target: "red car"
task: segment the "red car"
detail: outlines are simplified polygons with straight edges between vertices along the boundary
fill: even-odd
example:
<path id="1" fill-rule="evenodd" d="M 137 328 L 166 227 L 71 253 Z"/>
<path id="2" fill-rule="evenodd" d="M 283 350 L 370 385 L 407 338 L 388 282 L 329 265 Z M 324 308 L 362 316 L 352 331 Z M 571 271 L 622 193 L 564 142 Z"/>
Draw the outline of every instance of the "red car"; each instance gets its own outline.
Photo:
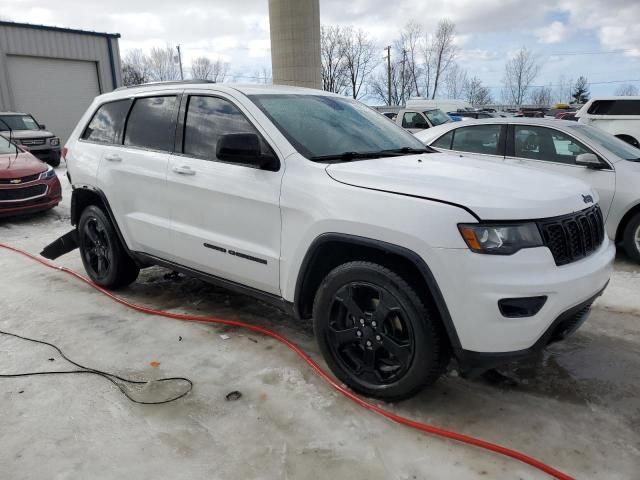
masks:
<path id="1" fill-rule="evenodd" d="M 21 149 L 0 136 L 0 217 L 48 210 L 58 205 L 62 198 L 62 192 L 61 185 L 55 172 L 52 168 L 26 151 Z"/>

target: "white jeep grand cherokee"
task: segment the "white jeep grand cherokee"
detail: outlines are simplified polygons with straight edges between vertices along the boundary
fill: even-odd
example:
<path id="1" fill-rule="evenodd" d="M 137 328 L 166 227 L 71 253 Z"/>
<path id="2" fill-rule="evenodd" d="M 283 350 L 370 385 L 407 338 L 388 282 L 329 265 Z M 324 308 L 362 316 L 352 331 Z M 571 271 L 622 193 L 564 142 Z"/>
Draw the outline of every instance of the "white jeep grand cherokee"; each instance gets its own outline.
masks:
<path id="1" fill-rule="evenodd" d="M 596 194 L 578 180 L 527 169 L 452 159 L 450 154 L 436 153 L 381 115 L 355 101 L 325 92 L 287 87 L 239 86 L 185 82 L 123 89 L 97 97 L 67 142 L 65 153 L 72 184 L 72 232 L 45 249 L 44 256 L 55 257 L 78 246 L 88 275 L 98 284 L 110 289 L 134 282 L 141 268 L 158 264 L 272 302 L 302 319 L 313 319 L 316 336 L 327 363 L 338 378 L 360 393 L 389 400 L 406 398 L 437 379 L 453 355 L 465 369 L 487 369 L 536 351 L 574 331 L 586 318 L 591 304 L 608 283 L 615 249 L 606 236 Z"/>

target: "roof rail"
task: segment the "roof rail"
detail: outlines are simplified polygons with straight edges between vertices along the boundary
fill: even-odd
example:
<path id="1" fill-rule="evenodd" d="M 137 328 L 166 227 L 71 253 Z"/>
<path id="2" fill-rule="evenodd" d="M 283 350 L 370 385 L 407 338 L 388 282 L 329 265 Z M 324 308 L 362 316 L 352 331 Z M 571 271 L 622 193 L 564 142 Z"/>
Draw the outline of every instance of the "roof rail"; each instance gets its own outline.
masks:
<path id="1" fill-rule="evenodd" d="M 172 85 L 195 84 L 215 84 L 216 82 L 211 80 L 207 80 L 189 79 L 191 80 L 168 81 L 164 81 L 150 82 L 146 83 L 127 86 L 123 86 L 115 89 L 114 91 L 117 91 L 132 88 L 148 87 L 157 86 Z"/>

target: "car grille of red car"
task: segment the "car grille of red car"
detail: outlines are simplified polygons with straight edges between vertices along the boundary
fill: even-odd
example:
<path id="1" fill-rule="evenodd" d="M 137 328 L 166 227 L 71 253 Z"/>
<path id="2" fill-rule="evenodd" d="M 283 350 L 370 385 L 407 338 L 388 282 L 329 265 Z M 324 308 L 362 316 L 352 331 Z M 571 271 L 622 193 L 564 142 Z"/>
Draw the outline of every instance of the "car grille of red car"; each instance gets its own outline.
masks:
<path id="1" fill-rule="evenodd" d="M 17 201 L 28 199 L 44 195 L 47 190 L 47 186 L 43 184 L 23 188 L 5 189 L 0 189 L 0 202 L 4 202 Z"/>
<path id="2" fill-rule="evenodd" d="M 17 185 L 26 183 L 31 182 L 36 180 L 40 177 L 40 173 L 36 174 L 22 177 L 8 179 L 10 178 L 4 179 L 0 178 L 0 185 L 3 184 L 15 184 Z"/>

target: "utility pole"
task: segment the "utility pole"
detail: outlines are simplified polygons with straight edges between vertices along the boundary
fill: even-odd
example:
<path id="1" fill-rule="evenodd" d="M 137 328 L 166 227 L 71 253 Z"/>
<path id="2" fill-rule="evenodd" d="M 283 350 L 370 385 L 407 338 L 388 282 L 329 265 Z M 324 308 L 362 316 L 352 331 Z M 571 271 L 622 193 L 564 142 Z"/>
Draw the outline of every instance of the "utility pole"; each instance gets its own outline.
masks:
<path id="1" fill-rule="evenodd" d="M 390 107 L 391 105 L 391 52 L 391 46 L 387 46 L 385 49 L 387 52 L 387 59 L 388 81 L 388 103 Z"/>
<path id="2" fill-rule="evenodd" d="M 401 76 L 402 81 L 401 86 L 402 86 L 401 93 L 401 103 L 405 104 L 405 92 L 406 88 L 405 79 L 405 70 L 406 56 L 407 50 L 403 48 L 402 54 L 403 54 Z"/>
<path id="3" fill-rule="evenodd" d="M 183 70 L 181 58 L 181 54 L 180 45 L 177 45 L 176 48 L 177 48 L 179 65 L 180 67 L 180 72 L 181 80 L 184 80 Z"/>

